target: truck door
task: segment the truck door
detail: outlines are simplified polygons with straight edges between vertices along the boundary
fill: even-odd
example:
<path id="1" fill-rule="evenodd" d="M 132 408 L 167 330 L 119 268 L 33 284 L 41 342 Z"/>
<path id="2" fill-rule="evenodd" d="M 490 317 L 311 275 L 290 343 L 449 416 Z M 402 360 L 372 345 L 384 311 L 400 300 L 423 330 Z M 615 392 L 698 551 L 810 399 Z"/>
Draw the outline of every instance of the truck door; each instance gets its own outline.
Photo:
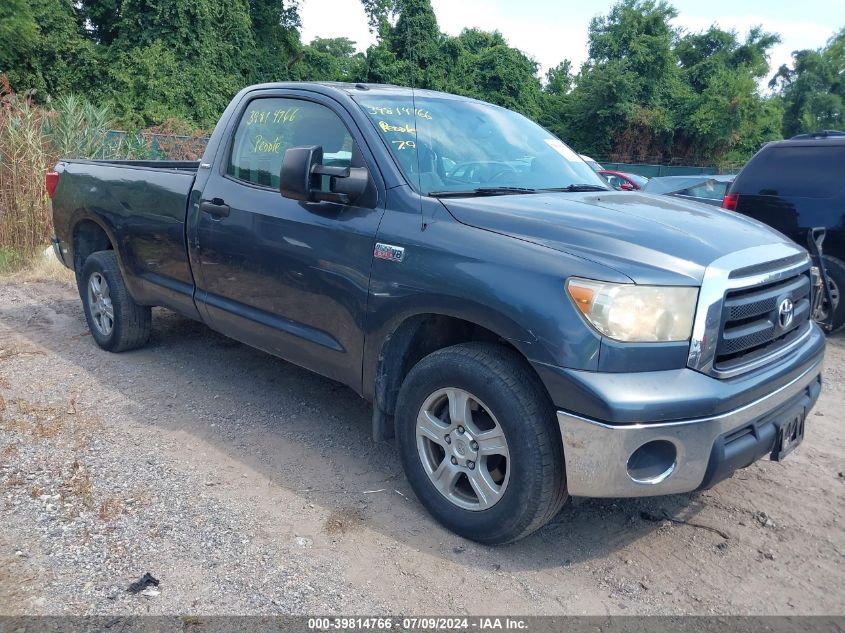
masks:
<path id="1" fill-rule="evenodd" d="M 198 203 L 191 259 L 200 264 L 196 296 L 215 330 L 347 384 L 360 391 L 363 343 L 363 327 L 375 237 L 384 208 L 383 186 L 371 155 L 362 153 L 359 132 L 348 113 L 336 105 L 332 108 L 318 95 L 306 98 L 282 91 L 257 95 L 243 103 L 227 144 L 223 145 Z M 279 172 L 286 149 L 306 145 L 322 145 L 325 165 L 367 167 L 371 175 L 367 193 L 352 205 L 329 202 L 307 203 L 283 198 L 279 192 Z"/>

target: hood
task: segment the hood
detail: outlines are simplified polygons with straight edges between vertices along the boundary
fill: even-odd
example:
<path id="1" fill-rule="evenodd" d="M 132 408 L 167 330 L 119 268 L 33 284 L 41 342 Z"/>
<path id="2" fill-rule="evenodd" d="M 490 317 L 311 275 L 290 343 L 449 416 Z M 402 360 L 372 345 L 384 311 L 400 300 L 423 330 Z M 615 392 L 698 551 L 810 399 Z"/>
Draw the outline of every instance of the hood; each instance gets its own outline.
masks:
<path id="1" fill-rule="evenodd" d="M 725 254 L 751 247 L 788 241 L 785 237 L 765 225 L 744 216 L 705 205 L 662 196 L 631 192 L 608 192 L 583 193 L 553 192 L 548 193 L 468 198 L 453 198 L 440 200 L 460 223 L 537 243 L 608 266 L 639 283 L 650 283 L 687 285 L 700 283 L 705 267 Z"/>

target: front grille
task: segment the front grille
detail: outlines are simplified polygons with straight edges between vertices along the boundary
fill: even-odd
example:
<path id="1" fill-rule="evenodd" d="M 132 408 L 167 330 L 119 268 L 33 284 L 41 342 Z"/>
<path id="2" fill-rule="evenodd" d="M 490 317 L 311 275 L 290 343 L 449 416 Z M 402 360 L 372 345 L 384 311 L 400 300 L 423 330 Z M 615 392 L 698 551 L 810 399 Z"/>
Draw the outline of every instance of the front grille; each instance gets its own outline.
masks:
<path id="1" fill-rule="evenodd" d="M 804 332 L 810 317 L 811 295 L 811 279 L 807 270 L 766 285 L 727 291 L 723 305 L 722 323 L 713 366 L 718 371 L 727 371 L 772 353 L 799 337 Z M 780 305 L 786 299 L 791 299 L 793 306 L 793 319 L 784 326 L 781 322 L 779 312 Z"/>

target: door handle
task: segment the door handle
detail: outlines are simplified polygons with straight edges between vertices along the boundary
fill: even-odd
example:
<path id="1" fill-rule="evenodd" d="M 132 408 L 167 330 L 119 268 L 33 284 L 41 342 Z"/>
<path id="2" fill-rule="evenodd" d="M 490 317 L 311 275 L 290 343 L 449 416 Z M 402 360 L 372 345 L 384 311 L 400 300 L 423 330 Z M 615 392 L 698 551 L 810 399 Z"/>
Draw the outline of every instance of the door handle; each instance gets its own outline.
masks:
<path id="1" fill-rule="evenodd" d="M 230 207 L 224 203 L 224 201 L 220 198 L 214 198 L 209 201 L 202 201 L 200 205 L 200 210 L 213 216 L 218 217 L 228 217 L 230 212 Z"/>

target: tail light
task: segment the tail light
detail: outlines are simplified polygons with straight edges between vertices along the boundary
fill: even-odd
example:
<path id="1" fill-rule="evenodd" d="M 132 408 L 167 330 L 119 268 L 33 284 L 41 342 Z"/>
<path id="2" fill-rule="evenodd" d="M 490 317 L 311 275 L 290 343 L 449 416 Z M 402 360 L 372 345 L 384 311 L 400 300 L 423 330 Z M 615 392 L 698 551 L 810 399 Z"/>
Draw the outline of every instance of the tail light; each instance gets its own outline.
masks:
<path id="1" fill-rule="evenodd" d="M 59 173 L 52 171 L 48 171 L 45 176 L 45 185 L 48 196 L 52 198 L 54 194 L 59 181 Z"/>
<path id="2" fill-rule="evenodd" d="M 727 193 L 724 198 L 721 208 L 732 211 L 736 211 L 738 204 L 739 194 L 733 193 Z"/>

